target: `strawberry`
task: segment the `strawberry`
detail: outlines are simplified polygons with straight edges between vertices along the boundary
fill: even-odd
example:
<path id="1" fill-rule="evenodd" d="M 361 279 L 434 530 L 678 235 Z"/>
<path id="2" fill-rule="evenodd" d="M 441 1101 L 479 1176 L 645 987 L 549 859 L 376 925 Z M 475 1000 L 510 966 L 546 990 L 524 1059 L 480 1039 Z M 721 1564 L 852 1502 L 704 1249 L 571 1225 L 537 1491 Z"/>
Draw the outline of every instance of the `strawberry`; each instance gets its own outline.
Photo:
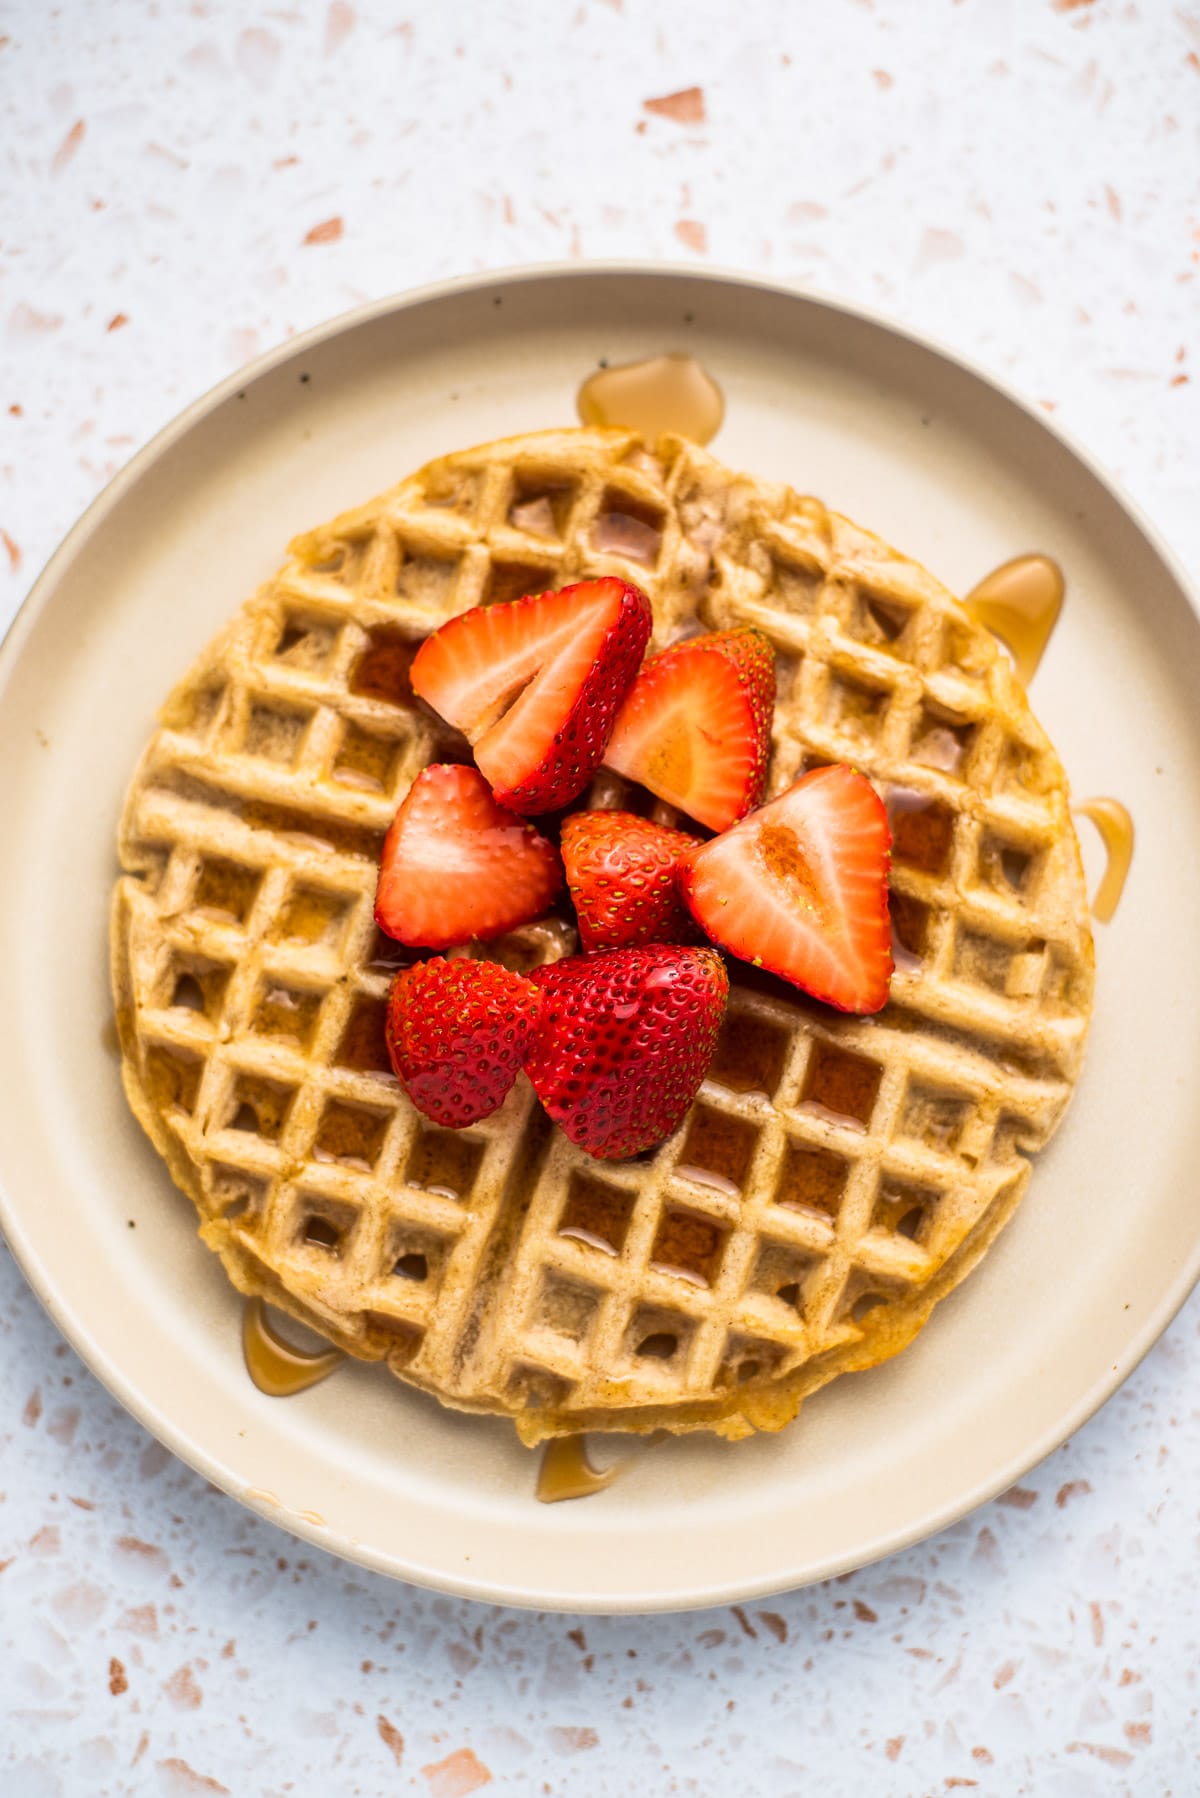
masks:
<path id="1" fill-rule="evenodd" d="M 461 764 L 431 764 L 420 771 L 384 839 L 374 916 L 381 930 L 407 945 L 440 948 L 494 938 L 542 915 L 563 885 L 559 853 L 527 821 L 497 804 L 480 772 Z"/>
<path id="2" fill-rule="evenodd" d="M 561 829 L 561 846 L 569 889 L 576 908 L 581 942 L 585 950 L 626 947 L 653 941 L 688 943 L 699 940 L 699 933 L 681 903 L 676 886 L 675 869 L 678 858 L 700 845 L 698 839 L 681 831 L 661 827 L 632 813 L 613 811 L 579 811 L 565 818 Z"/>
<path id="3" fill-rule="evenodd" d="M 711 940 L 743 959 L 771 971 L 842 1011 L 875 1012 L 885 1004 L 892 970 L 887 883 L 891 838 L 885 806 L 866 778 L 841 764 L 818 768 L 724 834 L 702 845 L 681 862 L 678 878 L 685 903 Z"/>
<path id="4" fill-rule="evenodd" d="M 767 637 L 753 628 L 692 637 L 669 648 L 645 663 L 618 715 L 605 757 L 606 764 L 715 831 L 724 830 L 762 800 L 775 696 L 774 654 Z"/>
<path id="5" fill-rule="evenodd" d="M 604 578 L 489 607 L 477 607 L 449 620 L 426 640 L 411 664 L 411 688 L 471 741 L 477 763 L 500 803 L 525 814 L 560 809 L 580 794 L 602 760 L 615 717 L 641 661 L 651 628 L 651 604 L 639 589 L 615 578 Z"/>
<path id="6" fill-rule="evenodd" d="M 544 1107 L 572 1141 L 597 1158 L 624 1158 L 655 1145 L 678 1128 L 708 1069 L 728 995 L 728 977 L 722 961 L 712 950 L 655 944 L 576 957 L 536 969 L 530 978 L 541 988 L 542 1005 L 525 1069 Z"/>
<path id="7" fill-rule="evenodd" d="M 460 1129 L 491 1114 L 503 1103 L 524 1061 L 540 1005 L 540 994 L 532 982 L 494 963 L 437 957 L 396 974 L 390 988 L 386 1021 L 386 1040 L 393 1068 L 415 1106 L 437 1124 Z"/>

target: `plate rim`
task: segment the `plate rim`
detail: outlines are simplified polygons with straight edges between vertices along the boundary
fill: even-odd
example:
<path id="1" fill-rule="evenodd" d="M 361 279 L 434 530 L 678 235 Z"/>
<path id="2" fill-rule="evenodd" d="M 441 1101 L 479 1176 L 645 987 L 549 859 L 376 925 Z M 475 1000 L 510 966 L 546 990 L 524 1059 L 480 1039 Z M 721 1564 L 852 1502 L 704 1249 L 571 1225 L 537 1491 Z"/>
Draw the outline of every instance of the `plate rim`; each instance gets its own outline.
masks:
<path id="1" fill-rule="evenodd" d="M 538 1591 L 406 1561 L 249 1495 L 245 1482 L 216 1455 L 187 1437 L 169 1416 L 139 1392 L 136 1381 L 94 1341 L 87 1325 L 59 1302 L 52 1275 L 28 1241 L 0 1174 L 0 1230 L 22 1275 L 53 1323 L 112 1397 L 184 1462 L 240 1504 L 309 1543 L 391 1578 L 483 1602 L 592 1614 L 643 1614 L 681 1611 L 777 1594 L 860 1568 L 927 1539 L 991 1500 L 1053 1452 L 1107 1402 L 1168 1328 L 1200 1279 L 1200 1233 L 1146 1322 L 1114 1364 L 1033 1441 L 991 1475 L 906 1527 L 881 1532 L 858 1549 L 835 1555 L 798 1578 L 793 1570 L 660 1596 L 624 1591 L 604 1594 L 603 1600 Z M 745 288 L 860 322 L 938 358 L 1016 408 L 1092 477 L 1158 558 L 1200 625 L 1200 585 L 1141 506 L 1102 462 L 1069 431 L 1015 387 L 926 331 L 904 324 L 883 310 L 806 284 L 770 279 L 749 271 L 652 259 L 612 258 L 525 264 L 449 277 L 348 308 L 265 351 L 200 394 L 152 435 L 83 510 L 40 570 L 0 641 L 0 703 L 18 665 L 27 637 L 67 567 L 78 558 L 110 513 L 164 454 L 242 389 L 334 338 L 385 318 L 464 294 L 530 286 L 549 280 L 625 277 L 678 280 L 699 288 Z"/>

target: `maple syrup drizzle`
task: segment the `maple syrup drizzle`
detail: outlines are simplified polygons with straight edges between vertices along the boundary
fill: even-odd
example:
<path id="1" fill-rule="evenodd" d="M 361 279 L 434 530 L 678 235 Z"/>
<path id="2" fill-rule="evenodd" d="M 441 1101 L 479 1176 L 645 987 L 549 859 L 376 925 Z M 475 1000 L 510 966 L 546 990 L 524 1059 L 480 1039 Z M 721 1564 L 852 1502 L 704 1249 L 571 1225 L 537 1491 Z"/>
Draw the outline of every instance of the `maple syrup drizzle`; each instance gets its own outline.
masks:
<path id="1" fill-rule="evenodd" d="M 256 1297 L 247 1300 L 244 1305 L 242 1336 L 245 1364 L 252 1381 L 260 1391 L 271 1397 L 287 1397 L 308 1389 L 329 1376 L 347 1358 L 343 1350 L 332 1348 L 314 1353 L 300 1350 L 287 1343 L 273 1328 L 267 1318 L 263 1301 Z"/>
<path id="2" fill-rule="evenodd" d="M 678 351 L 635 362 L 596 370 L 582 383 L 577 396 L 577 412 L 584 426 L 624 426 L 638 430 L 650 445 L 663 433 L 675 433 L 704 445 L 716 435 L 724 416 L 724 399 L 719 386 L 695 358 Z"/>
<path id="3" fill-rule="evenodd" d="M 1120 902 L 1134 851 L 1135 833 L 1132 817 L 1126 807 L 1118 800 L 1106 797 L 1099 797 L 1082 802 L 1074 808 L 1076 814 L 1088 817 L 1096 827 L 1104 844 L 1107 858 L 1105 870 L 1091 903 L 1092 914 L 1101 924 L 1110 922 Z"/>
<path id="4" fill-rule="evenodd" d="M 969 592 L 962 603 L 974 618 L 1001 639 L 1012 654 L 1017 678 L 1027 687 L 1037 670 L 1060 613 L 1065 590 L 1063 572 L 1051 558 L 1040 554 L 1028 554 L 1012 559 L 993 570 Z"/>
<path id="5" fill-rule="evenodd" d="M 601 1472 L 594 1469 L 588 1459 L 586 1437 L 582 1434 L 551 1439 L 545 1446 L 537 1480 L 536 1497 L 541 1503 L 553 1503 L 592 1495 L 610 1484 L 624 1464 L 617 1463 Z"/>

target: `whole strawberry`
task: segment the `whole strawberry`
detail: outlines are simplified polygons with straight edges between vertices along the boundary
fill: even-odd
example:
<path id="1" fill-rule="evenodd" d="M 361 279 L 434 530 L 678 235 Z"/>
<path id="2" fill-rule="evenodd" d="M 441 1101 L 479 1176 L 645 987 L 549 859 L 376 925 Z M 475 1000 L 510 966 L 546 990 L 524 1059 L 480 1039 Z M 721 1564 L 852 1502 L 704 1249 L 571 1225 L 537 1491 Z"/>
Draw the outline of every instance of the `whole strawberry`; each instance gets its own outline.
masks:
<path id="1" fill-rule="evenodd" d="M 503 1103 L 525 1059 L 540 1006 L 540 994 L 534 983 L 494 963 L 437 957 L 399 972 L 392 981 L 385 1028 L 388 1048 L 395 1072 L 415 1106 L 436 1123 L 459 1129 L 491 1114 Z"/>
<path id="2" fill-rule="evenodd" d="M 597 1158 L 619 1159 L 657 1145 L 680 1125 L 708 1069 L 728 996 L 728 978 L 722 959 L 712 950 L 654 944 L 568 959 L 533 971 L 532 980 L 541 989 L 542 1003 L 525 1069 L 545 1109 L 572 1141 Z"/>
<path id="3" fill-rule="evenodd" d="M 561 847 L 568 883 L 577 914 L 581 943 L 585 950 L 628 947 L 655 941 L 691 944 L 702 939 L 679 897 L 675 870 L 679 858 L 700 847 L 700 840 L 682 831 L 661 827 L 632 813 L 613 811 L 582 811 L 565 818 L 561 831 Z"/>

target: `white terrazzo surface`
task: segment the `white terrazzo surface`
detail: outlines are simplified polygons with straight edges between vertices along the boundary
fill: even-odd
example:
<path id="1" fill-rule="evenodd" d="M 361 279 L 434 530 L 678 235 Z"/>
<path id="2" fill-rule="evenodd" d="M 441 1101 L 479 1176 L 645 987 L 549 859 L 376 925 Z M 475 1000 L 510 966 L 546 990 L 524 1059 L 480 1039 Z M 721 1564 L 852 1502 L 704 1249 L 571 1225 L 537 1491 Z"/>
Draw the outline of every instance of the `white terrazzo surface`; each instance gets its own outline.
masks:
<path id="1" fill-rule="evenodd" d="M 1173 3 L 1070 0 L 690 0 L 479 0 L 306 4 L 8 0 L 0 6 L 0 619 L 7 620 L 61 534 L 129 454 L 186 402 L 257 351 L 358 301 L 460 271 L 566 256 L 646 255 L 749 267 L 880 305 L 976 357 L 1054 410 L 1117 473 L 1200 573 L 1200 381 L 1193 377 L 1200 291 L 1200 12 Z M 297 1545 L 205 1485 L 121 1412 L 66 1348 L 0 1250 L 0 1791 L 8 1798 L 87 1794 L 465 1794 L 756 1793 L 1015 1794 L 1197 1794 L 1200 1304 L 1195 1298 L 1115 1400 L 1018 1489 L 934 1540 L 863 1573 L 762 1606 L 636 1621 L 508 1613 L 390 1585 Z M 664 110 L 645 104 L 695 86 L 701 92 Z"/>

